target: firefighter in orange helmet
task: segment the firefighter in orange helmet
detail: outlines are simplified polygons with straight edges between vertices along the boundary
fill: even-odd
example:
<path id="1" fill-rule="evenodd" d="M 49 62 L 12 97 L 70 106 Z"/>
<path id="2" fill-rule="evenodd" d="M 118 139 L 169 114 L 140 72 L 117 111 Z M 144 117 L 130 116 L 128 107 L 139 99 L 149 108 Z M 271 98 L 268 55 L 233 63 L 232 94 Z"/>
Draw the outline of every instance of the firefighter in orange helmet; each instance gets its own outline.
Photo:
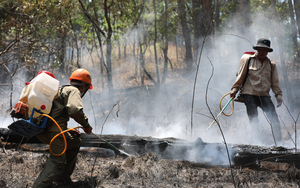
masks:
<path id="1" fill-rule="evenodd" d="M 54 118 L 63 131 L 68 129 L 67 124 L 70 117 L 74 119 L 79 124 L 84 127 L 84 131 L 88 134 L 92 133 L 92 128 L 88 122 L 88 118 L 84 115 L 83 109 L 82 98 L 88 90 L 93 88 L 90 73 L 84 69 L 76 69 L 71 75 L 69 79 L 70 81 L 70 85 L 60 87 L 57 95 L 54 100 L 50 114 L 50 116 Z M 81 144 L 80 132 L 77 130 L 64 133 L 67 140 L 67 150 L 62 156 L 56 156 L 51 153 L 48 159 L 45 167 L 33 184 L 33 188 L 47 188 L 52 186 L 52 184 L 59 187 L 72 186 L 73 183 L 70 177 L 74 170 L 77 157 Z M 46 130 L 39 134 L 38 137 L 42 142 L 49 144 L 53 137 L 61 132 L 55 124 L 51 122 L 51 124 L 47 126 Z M 62 136 L 58 136 L 52 143 L 51 148 L 54 153 L 62 153 L 64 146 L 64 141 Z"/>

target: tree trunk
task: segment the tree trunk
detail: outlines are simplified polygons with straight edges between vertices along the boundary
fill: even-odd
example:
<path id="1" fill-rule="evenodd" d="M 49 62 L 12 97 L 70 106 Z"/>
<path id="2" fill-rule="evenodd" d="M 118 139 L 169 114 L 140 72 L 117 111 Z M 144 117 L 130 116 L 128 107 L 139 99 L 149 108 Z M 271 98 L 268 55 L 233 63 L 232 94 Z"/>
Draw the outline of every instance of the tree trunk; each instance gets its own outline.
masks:
<path id="1" fill-rule="evenodd" d="M 292 93 L 289 80 L 288 77 L 286 68 L 285 61 L 282 44 L 282 35 L 281 28 L 283 28 L 283 26 L 282 26 L 277 29 L 280 31 L 277 31 L 276 36 L 278 39 L 279 52 L 280 54 L 281 64 L 284 80 L 286 90 L 287 94 L 287 98 L 289 106 L 293 111 L 294 107 L 294 106 Z M 275 15 L 276 23 L 281 23 L 276 9 L 275 6 L 274 0 L 271 0 L 273 10 Z"/>
<path id="2" fill-rule="evenodd" d="M 107 0 L 104 0 L 104 4 L 105 16 L 108 27 L 108 31 L 106 39 L 107 45 L 106 63 L 107 67 L 107 71 L 108 83 L 109 89 L 113 89 L 112 76 L 113 78 L 112 71 L 112 64 L 111 59 L 112 45 L 111 40 L 112 32 L 112 28 L 110 19 L 109 14 L 109 9 Z M 114 92 L 110 92 L 110 97 L 113 93 Z"/>
<path id="3" fill-rule="evenodd" d="M 194 49 L 194 58 L 197 58 L 200 46 L 200 39 L 204 37 L 206 34 L 208 29 L 209 29 L 211 21 L 211 13 L 212 15 L 211 8 L 211 2 L 206 0 L 192 0 L 192 13 L 193 17 L 194 33 L 194 45 L 193 43 Z"/>
<path id="4" fill-rule="evenodd" d="M 17 68 L 16 66 L 15 70 L 13 74 L 11 70 L 9 70 L 9 69 L 4 62 L 3 65 L 4 66 L 6 70 L 8 75 L 9 75 L 10 81 L 10 92 L 9 97 L 10 95 L 10 102 L 9 100 L 10 104 L 10 111 L 13 107 L 12 103 L 13 95 L 13 78 L 12 80 L 14 73 L 15 75 L 15 73 L 17 69 Z M 14 68 L 14 66 L 12 66 L 12 71 Z"/>
<path id="5" fill-rule="evenodd" d="M 100 76 L 101 84 L 101 88 L 104 89 L 104 78 L 103 80 L 104 76 L 103 77 L 104 73 L 104 67 L 107 73 L 107 69 L 104 58 L 104 55 L 102 43 L 100 31 L 94 26 L 94 30 L 97 36 L 97 37 L 99 44 L 99 45 L 101 56 L 99 59 L 100 59 Z M 98 24 L 99 26 L 98 15 L 97 17 L 97 12 L 95 4 L 95 1 L 93 0 L 92 3 L 93 3 L 93 7 L 95 19 L 96 24 Z"/>
<path id="6" fill-rule="evenodd" d="M 245 33 L 246 36 L 248 32 L 247 28 L 252 24 L 252 22 L 250 12 L 251 7 L 250 5 L 250 1 L 248 0 L 238 0 L 237 3 L 237 5 L 238 23 L 240 27 L 237 27 L 237 28 L 241 33 Z"/>
<path id="7" fill-rule="evenodd" d="M 124 58 L 125 60 L 127 56 L 126 55 L 126 51 L 127 43 L 125 42 L 123 43 L 124 47 Z"/>
<path id="8" fill-rule="evenodd" d="M 300 34 L 300 0 L 294 0 L 294 7 L 296 18 L 296 22 L 298 29 L 298 34 Z"/>
<path id="9" fill-rule="evenodd" d="M 13 96 L 13 81 L 11 73 L 10 75 L 9 73 L 10 77 L 10 91 L 11 89 L 10 94 L 10 110 L 12 110 L 13 106 L 12 102 Z"/>
<path id="10" fill-rule="evenodd" d="M 156 23 L 157 25 L 156 14 L 157 14 L 156 11 L 156 4 L 155 0 L 153 0 L 154 14 L 155 15 L 154 20 L 154 48 L 155 64 L 156 70 L 157 82 L 159 85 L 160 81 L 159 70 L 157 56 L 156 42 L 157 40 L 157 27 Z"/>
<path id="11" fill-rule="evenodd" d="M 59 63 L 61 64 L 60 67 L 60 71 L 61 73 L 65 73 L 65 60 L 66 44 L 66 35 L 65 31 L 60 31 L 58 35 L 59 37 L 59 46 L 60 44 L 58 52 L 59 53 L 58 56 Z"/>
<path id="12" fill-rule="evenodd" d="M 137 33 L 138 32 L 134 31 L 134 37 L 135 35 L 133 42 L 133 56 L 135 68 L 135 78 L 138 78 L 138 60 L 136 56 L 136 48 L 135 50 L 136 43 Z"/>
<path id="13" fill-rule="evenodd" d="M 107 67 L 105 63 L 104 56 L 103 48 L 102 44 L 101 35 L 100 37 L 100 33 L 95 27 L 94 29 L 95 33 L 96 33 L 99 45 L 101 56 L 102 57 L 98 56 L 100 60 L 100 69 L 101 83 L 102 89 L 104 89 L 104 79 L 101 79 L 102 78 L 104 78 L 104 67 L 107 73 Z"/>
<path id="14" fill-rule="evenodd" d="M 256 39 L 248 29 L 252 23 L 250 12 L 251 9 L 249 0 L 238 0 L 237 9 L 237 13 L 236 11 L 237 17 L 237 23 L 235 24 L 236 26 L 235 28 L 241 36 L 246 38 L 250 40 L 251 41 L 256 41 Z M 237 57 L 235 58 L 240 58 L 244 51 L 240 51 L 243 49 L 244 41 L 241 42 L 239 39 L 235 46 L 236 50 L 236 54 L 234 54 L 232 55 Z"/>
<path id="15" fill-rule="evenodd" d="M 95 21 L 87 11 L 84 6 L 81 0 L 78 0 L 82 8 L 85 15 L 90 21 L 92 23 L 95 30 L 98 38 L 101 51 L 102 58 L 101 59 L 103 64 L 106 69 L 107 75 L 108 84 L 110 89 L 112 88 L 111 62 L 111 41 L 112 29 L 109 16 L 108 17 L 108 13 L 107 0 L 104 1 L 104 3 L 105 17 L 107 22 L 108 28 L 108 32 L 107 36 L 106 33 L 100 28 L 98 23 L 98 19 Z M 104 61 L 104 57 L 102 49 L 102 44 L 101 40 L 100 33 L 107 39 L 107 54 L 106 58 L 107 64 L 105 65 Z M 94 12 L 97 18 L 96 10 L 94 5 Z M 94 2 L 95 1 L 91 2 L 94 3 Z M 111 94 L 110 97 L 112 97 Z"/>
<path id="16" fill-rule="evenodd" d="M 212 48 L 213 52 L 212 61 L 214 62 L 217 57 L 216 48 L 215 49 L 216 45 L 216 41 L 217 37 L 220 32 L 220 5 L 219 0 L 215 0 L 214 3 L 215 3 L 213 19 L 214 19 L 213 32 L 212 30 L 213 37 L 211 37 L 212 43 Z"/>
<path id="17" fill-rule="evenodd" d="M 76 64 L 78 68 L 82 67 L 80 66 L 81 56 L 81 48 L 78 44 L 78 40 L 76 40 L 76 44 L 77 54 L 77 59 Z"/>
<path id="18" fill-rule="evenodd" d="M 219 0 L 215 0 L 215 8 L 214 21 L 215 19 L 214 26 L 214 32 L 217 33 L 220 31 L 220 5 Z"/>
<path id="19" fill-rule="evenodd" d="M 178 43 L 178 36 L 176 36 L 175 39 L 176 53 L 176 59 L 178 63 L 179 58 L 178 51 L 178 46 L 179 48 Z"/>
<path id="20" fill-rule="evenodd" d="M 74 52 L 75 48 L 74 50 L 74 44 L 73 46 L 74 42 L 76 42 L 76 40 L 74 40 L 73 36 L 71 39 L 71 44 L 72 48 L 71 49 L 70 60 L 71 66 L 73 64 L 74 56 Z M 70 71 L 70 65 L 68 68 L 68 71 Z M 50 58 L 48 58 L 48 63 L 50 59 Z M 50 57 L 50 55 L 48 56 Z"/>
<path id="21" fill-rule="evenodd" d="M 140 66 L 140 71 L 141 85 L 143 88 L 144 84 L 144 80 L 145 72 L 144 74 L 145 65 L 144 61 L 143 52 L 141 38 L 142 36 L 139 35 L 138 38 L 139 48 L 140 52 L 139 56 Z"/>
<path id="22" fill-rule="evenodd" d="M 78 38 L 74 27 L 72 21 L 71 17 L 70 20 L 70 22 L 69 20 L 71 26 L 74 33 L 74 40 L 73 40 L 72 45 L 73 43 L 74 42 L 75 45 L 77 50 L 77 62 L 76 64 L 79 69 L 80 67 L 80 63 L 79 65 L 80 60 L 80 56 L 79 53 L 80 55 L 80 50 L 78 46 Z M 73 63 L 74 51 L 74 49 L 73 44 L 72 46 L 72 52 L 71 59 L 71 63 Z"/>
<path id="23" fill-rule="evenodd" d="M 114 88 L 113 87 L 112 78 L 113 77 L 112 74 L 112 68 L 111 55 L 112 47 L 111 40 L 111 36 L 107 35 L 110 36 L 106 39 L 107 45 L 106 56 L 107 72 L 108 84 L 110 89 Z"/>
<path id="24" fill-rule="evenodd" d="M 212 8 L 211 10 L 212 5 L 212 1 L 210 0 L 204 0 L 204 10 L 203 8 L 204 16 L 204 21 L 205 19 L 204 26 L 205 26 L 204 29 L 205 33 L 202 35 L 205 36 L 206 32 L 209 31 L 208 35 L 209 34 L 210 34 L 212 30 L 210 28 L 210 26 L 213 20 L 212 19 Z M 210 30 L 208 30 L 209 28 Z"/>
<path id="25" fill-rule="evenodd" d="M 162 79 L 162 83 L 166 83 L 165 82 L 167 76 L 168 70 L 167 71 L 168 67 L 168 4 L 167 0 L 165 0 L 165 14 L 164 19 L 165 17 L 164 21 L 165 33 L 164 39 L 165 38 L 163 51 L 164 57 L 164 66 Z"/>
<path id="26" fill-rule="evenodd" d="M 191 71 L 192 69 L 193 60 L 192 51 L 191 38 L 189 29 L 187 23 L 185 7 L 183 0 L 178 0 L 178 7 L 179 15 L 181 23 L 183 34 L 184 40 L 185 42 L 186 56 L 185 58 L 187 66 L 187 71 Z"/>
<path id="27" fill-rule="evenodd" d="M 104 78 L 103 80 L 104 76 L 103 78 L 104 72 L 104 67 L 106 67 L 105 64 L 103 54 L 103 50 L 101 44 L 99 44 L 99 45 L 100 51 L 102 55 L 101 54 L 101 57 L 99 53 L 97 49 L 97 55 L 100 61 L 100 66 L 99 64 L 100 68 L 100 78 L 99 78 L 101 81 L 101 87 L 103 91 L 104 87 Z M 99 43 L 102 41 L 100 39 Z"/>
<path id="28" fill-rule="evenodd" d="M 117 43 L 118 43 L 118 56 L 119 54 L 118 58 L 121 59 L 121 52 L 120 39 L 119 39 Z"/>
<path id="29" fill-rule="evenodd" d="M 201 32 L 202 29 L 206 29 L 203 26 L 203 22 L 204 20 L 200 18 L 202 17 L 201 14 L 203 10 L 202 11 L 200 10 L 201 6 L 201 0 L 192 0 L 192 13 L 193 17 L 194 33 L 194 45 L 193 43 L 194 51 L 193 50 L 195 59 L 196 58 L 198 57 L 198 53 L 200 44 Z"/>
<path id="30" fill-rule="evenodd" d="M 291 20 L 292 34 L 292 38 L 294 45 L 293 44 L 294 54 L 294 62 L 297 62 L 299 58 L 299 48 L 297 38 L 297 29 L 295 21 L 295 16 L 293 7 L 292 0 L 288 0 L 289 8 L 289 12 Z"/>

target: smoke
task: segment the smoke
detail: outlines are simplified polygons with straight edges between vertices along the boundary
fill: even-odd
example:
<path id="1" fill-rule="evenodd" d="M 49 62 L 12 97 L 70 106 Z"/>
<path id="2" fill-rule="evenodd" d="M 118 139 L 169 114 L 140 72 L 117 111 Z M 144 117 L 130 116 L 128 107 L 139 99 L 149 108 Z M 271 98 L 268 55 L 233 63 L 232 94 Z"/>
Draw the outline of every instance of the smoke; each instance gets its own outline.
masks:
<path id="1" fill-rule="evenodd" d="M 139 75 L 135 74 L 135 66 L 138 61 L 138 57 L 132 57 L 134 41 L 137 48 L 137 34 L 144 33 L 144 29 L 129 31 L 124 37 L 130 50 L 127 51 L 127 59 L 119 65 L 113 65 L 113 81 L 115 88 L 112 92 L 101 88 L 100 81 L 107 78 L 99 76 L 99 71 L 93 67 L 91 62 L 86 61 L 90 57 L 84 57 L 82 61 L 87 62 L 86 67 L 92 75 L 94 89 L 83 97 L 84 110 L 95 133 L 100 134 L 121 134 L 128 135 L 149 136 L 161 138 L 172 137 L 183 139 L 193 142 L 199 138 L 208 143 L 222 143 L 223 139 L 216 123 L 206 130 L 213 120 L 207 108 L 211 108 L 215 118 L 220 111 L 219 104 L 221 97 L 230 91 L 232 85 L 235 81 L 238 68 L 239 59 L 245 51 L 253 51 L 252 45 L 256 44 L 257 39 L 263 37 L 271 39 L 271 47 L 275 50 L 267 56 L 279 63 L 279 49 L 276 38 L 273 33 L 279 26 L 270 22 L 266 16 L 256 13 L 251 27 L 244 28 L 234 19 L 223 29 L 222 34 L 217 34 L 206 39 L 200 62 L 195 60 L 194 65 L 199 63 L 199 73 L 196 82 L 195 100 L 192 105 L 193 88 L 195 81 L 196 65 L 191 72 L 184 76 L 177 70 L 169 71 L 166 83 L 158 87 L 154 87 L 152 82 L 148 79 L 145 87 L 139 87 L 124 89 L 131 85 L 140 86 Z M 218 121 L 224 133 L 227 143 L 236 144 L 273 145 L 270 126 L 259 109 L 259 116 L 260 124 L 255 127 L 250 127 L 244 104 L 235 103 L 233 116 L 228 117 L 222 114 Z M 202 152 L 206 154 L 207 158 L 220 159 L 219 164 L 223 163 L 226 159 L 225 151 L 220 155 L 218 148 L 203 147 Z M 276 109 L 288 128 L 292 138 L 295 134 L 291 127 L 293 123 L 285 108 L 281 107 Z M 153 50 L 145 59 L 151 59 L 146 62 L 146 70 L 155 75 L 154 63 Z M 293 145 L 285 128 L 281 126 L 285 141 L 281 145 L 292 147 Z M 191 150 L 187 158 L 191 160 L 199 161 L 198 150 Z M 1 127 L 6 127 L 10 121 L 7 114 L 2 120 Z M 17 94 L 21 87 L 14 91 L 13 101 L 17 102 Z M 224 112 L 230 114 L 231 108 L 230 104 Z M 77 126 L 76 122 L 70 121 L 70 127 Z M 191 112 L 193 106 L 193 122 L 191 122 Z M 228 96 L 222 103 L 223 107 L 228 100 Z M 157 66 L 163 67 L 162 59 Z M 285 88 L 281 79 L 281 85 L 284 93 Z M 207 97 L 205 91 L 208 84 Z M 281 77 L 280 64 L 278 68 Z M 67 80 L 60 80 L 62 84 Z M 262 132 L 265 136 L 258 136 Z M 240 30 L 247 31 L 241 34 Z M 201 44 L 204 39 L 200 39 Z M 209 47 L 211 44 L 213 49 Z"/>
<path id="2" fill-rule="evenodd" d="M 104 125 L 103 134 L 115 134 L 117 133 L 129 135 L 149 136 L 163 138 L 170 137 L 174 137 L 188 140 L 192 142 L 199 138 L 208 143 L 222 143 L 223 140 L 216 122 L 210 129 L 206 130 L 213 120 L 208 110 L 209 106 L 215 117 L 220 112 L 219 105 L 220 98 L 230 91 L 231 87 L 235 80 L 238 67 L 239 59 L 245 51 L 254 51 L 252 47 L 258 38 L 264 37 L 271 39 L 271 46 L 274 50 L 274 53 L 269 53 L 268 57 L 276 61 L 280 75 L 279 50 L 276 37 L 274 36 L 273 31 L 278 30 L 279 25 L 270 22 L 265 15 L 255 13 L 252 27 L 235 29 L 242 26 L 234 19 L 228 24 L 235 27 L 224 28 L 222 34 L 217 35 L 204 39 L 214 45 L 213 49 L 207 47 L 207 43 L 204 44 L 204 49 L 200 60 L 199 73 L 197 79 L 193 117 L 193 125 L 191 121 L 192 90 L 195 79 L 196 66 L 191 73 L 183 78 L 175 71 L 170 71 L 169 76 L 170 80 L 159 88 L 136 88 L 125 92 L 120 99 L 118 93 L 114 93 L 118 100 L 125 101 L 120 105 L 119 118 L 114 114 L 110 115 L 115 122 L 107 123 Z M 229 117 L 221 115 L 218 121 L 224 133 L 227 143 L 236 144 L 244 144 L 263 145 L 270 146 L 274 144 L 271 127 L 260 109 L 259 110 L 259 117 L 260 123 L 256 126 L 250 126 L 244 105 L 240 103 L 235 103 L 233 115 Z M 293 136 L 291 117 L 286 116 L 287 111 L 282 107 L 276 109 L 278 113 L 289 126 L 289 130 Z M 122 74 L 128 71 L 128 67 L 135 65 L 137 59 L 132 57 L 130 64 L 124 64 L 118 67 L 117 71 L 114 75 Z M 285 141 L 277 144 L 290 147 L 294 145 L 288 137 L 287 132 L 283 126 L 281 128 Z M 126 42 L 132 42 L 137 39 L 134 34 L 143 32 L 137 29 L 137 32 L 131 32 L 127 34 Z M 202 148 L 208 156 L 214 156 L 214 148 Z M 187 158 L 192 160 L 196 159 L 197 151 L 191 151 Z M 207 98 L 208 102 L 208 108 L 206 103 L 206 86 L 209 84 Z M 224 112 L 229 115 L 231 109 L 230 104 Z M 119 84 L 117 80 L 115 85 L 122 85 L 125 80 L 120 80 Z M 281 79 L 281 86 L 283 91 L 286 90 Z M 223 100 L 222 105 L 224 106 L 228 99 L 228 97 Z M 103 96 L 98 98 L 105 100 L 107 96 Z M 276 104 L 273 93 L 271 93 L 272 98 Z M 125 84 L 129 84 L 130 80 L 126 83 L 126 77 Z M 153 60 L 146 63 L 153 63 Z M 208 84 L 211 75 L 213 76 Z M 151 81 L 147 81 L 151 86 Z M 247 31 L 243 33 L 238 31 Z M 154 59 L 154 55 L 150 58 Z M 161 62 L 159 66 L 163 66 Z M 199 63 L 197 60 L 195 64 Z M 133 45 L 133 43 L 127 45 Z"/>

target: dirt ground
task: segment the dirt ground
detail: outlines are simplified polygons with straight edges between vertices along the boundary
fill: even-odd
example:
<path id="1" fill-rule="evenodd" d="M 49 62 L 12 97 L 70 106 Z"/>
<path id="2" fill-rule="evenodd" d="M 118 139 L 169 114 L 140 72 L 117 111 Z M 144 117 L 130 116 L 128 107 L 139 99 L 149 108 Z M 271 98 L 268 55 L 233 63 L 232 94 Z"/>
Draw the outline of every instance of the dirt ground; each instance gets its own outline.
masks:
<path id="1" fill-rule="evenodd" d="M 141 156 L 132 156 L 128 157 L 122 156 L 116 156 L 112 150 L 90 148 L 92 149 L 82 149 L 79 154 L 75 171 L 71 177 L 75 184 L 73 187 L 78 188 L 115 188 L 113 187 L 126 188 L 171 187 L 201 188 L 208 187 L 220 188 L 233 187 L 260 187 L 264 188 L 269 187 L 299 187 L 300 181 L 300 172 L 298 168 L 290 167 L 284 171 L 279 171 L 275 172 L 266 168 L 263 170 L 255 170 L 247 168 L 242 168 L 238 169 L 218 166 L 213 166 L 181 160 L 177 161 L 171 160 L 161 159 L 154 153 L 148 153 Z M 4 150 L 0 149 L 0 188 L 8 187 L 11 188 L 27 188 L 31 187 L 35 179 L 43 168 L 49 155 L 47 149 L 42 149 L 38 151 L 30 151 L 21 147 L 17 152 L 14 148 Z"/>

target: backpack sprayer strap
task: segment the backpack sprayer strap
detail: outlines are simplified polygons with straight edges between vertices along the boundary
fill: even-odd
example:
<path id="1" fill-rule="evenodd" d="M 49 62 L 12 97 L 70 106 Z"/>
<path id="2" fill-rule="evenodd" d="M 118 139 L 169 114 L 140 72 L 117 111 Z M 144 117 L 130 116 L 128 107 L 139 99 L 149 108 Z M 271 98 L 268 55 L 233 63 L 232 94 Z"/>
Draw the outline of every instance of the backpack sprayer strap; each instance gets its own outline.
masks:
<path id="1" fill-rule="evenodd" d="M 242 102 L 243 104 L 244 100 L 244 97 L 242 93 L 242 90 L 246 81 L 248 75 L 249 69 L 250 60 L 253 58 L 251 57 L 250 56 L 247 62 L 247 68 L 245 77 L 243 81 L 243 83 L 239 90 L 238 96 L 233 100 L 236 102 Z"/>
<path id="2" fill-rule="evenodd" d="M 247 62 L 247 68 L 246 73 L 242 86 L 241 85 L 240 89 L 241 91 L 245 83 L 248 76 L 249 70 L 249 65 L 252 58 L 253 57 L 249 57 L 249 60 Z"/>
<path id="3" fill-rule="evenodd" d="M 52 118 L 56 121 L 60 118 L 65 114 L 67 113 L 66 108 L 64 108 L 62 112 L 57 116 L 54 118 Z M 46 127 L 50 125 L 52 123 L 54 123 L 52 121 L 48 119 L 48 121 Z"/>
<path id="4" fill-rule="evenodd" d="M 56 121 L 60 118 L 67 113 L 67 111 L 65 107 L 62 112 L 57 116 L 54 118 L 52 118 Z M 67 86 L 71 86 L 69 85 L 64 85 L 60 87 L 59 92 L 61 93 L 63 88 Z M 55 123 L 53 122 L 48 120 L 47 125 L 48 127 L 51 123 Z M 53 109 L 52 107 L 50 114 L 52 113 L 52 109 Z"/>
<path id="5" fill-rule="evenodd" d="M 242 85 L 240 88 L 240 91 L 242 89 L 246 81 L 249 71 L 250 60 L 254 57 L 250 57 L 247 63 L 248 63 L 247 66 L 246 75 Z M 270 63 L 271 73 L 271 81 L 272 79 L 273 72 L 272 65 L 270 59 L 268 59 L 269 65 Z"/>
<path id="6" fill-rule="evenodd" d="M 244 100 L 244 97 L 242 93 L 242 90 L 246 81 L 247 77 L 249 73 L 249 70 L 250 62 L 253 57 L 250 57 L 247 62 L 247 68 L 246 73 L 242 86 L 240 87 L 238 96 L 233 100 L 237 102 L 242 102 L 243 104 Z M 271 71 L 271 81 L 272 83 L 272 78 L 273 72 L 272 65 L 270 59 L 268 59 L 269 65 L 270 63 Z"/>

